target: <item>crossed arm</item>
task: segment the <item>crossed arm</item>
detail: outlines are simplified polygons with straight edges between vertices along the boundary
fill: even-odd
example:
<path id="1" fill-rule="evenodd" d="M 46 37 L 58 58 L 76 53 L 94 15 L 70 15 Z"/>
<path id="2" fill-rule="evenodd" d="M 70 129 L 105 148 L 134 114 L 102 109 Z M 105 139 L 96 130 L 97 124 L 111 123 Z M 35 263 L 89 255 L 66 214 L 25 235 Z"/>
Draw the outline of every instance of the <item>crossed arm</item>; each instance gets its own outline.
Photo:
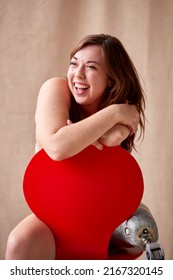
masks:
<path id="1" fill-rule="evenodd" d="M 94 144 L 97 148 L 101 149 L 102 145 L 113 146 L 118 145 L 128 136 L 130 131 L 135 132 L 139 121 L 139 115 L 135 106 L 126 104 L 114 104 L 107 107 L 90 116 L 89 117 L 71 125 L 67 125 L 67 120 L 69 119 L 70 99 L 70 93 L 66 79 L 60 78 L 54 78 L 47 81 L 42 87 L 39 93 L 35 118 L 36 124 L 36 140 L 39 147 L 44 149 L 53 160 L 61 160 L 72 156 L 78 153 L 88 146 Z"/>
<path id="2" fill-rule="evenodd" d="M 103 145 L 108 146 L 108 147 L 117 146 L 121 144 L 129 135 L 131 131 L 129 127 L 122 125 L 116 124 L 108 131 L 95 142 L 91 145 L 93 145 L 97 148 L 101 150 L 103 147 Z M 67 120 L 67 124 L 69 125 L 73 123 L 69 120 Z"/>

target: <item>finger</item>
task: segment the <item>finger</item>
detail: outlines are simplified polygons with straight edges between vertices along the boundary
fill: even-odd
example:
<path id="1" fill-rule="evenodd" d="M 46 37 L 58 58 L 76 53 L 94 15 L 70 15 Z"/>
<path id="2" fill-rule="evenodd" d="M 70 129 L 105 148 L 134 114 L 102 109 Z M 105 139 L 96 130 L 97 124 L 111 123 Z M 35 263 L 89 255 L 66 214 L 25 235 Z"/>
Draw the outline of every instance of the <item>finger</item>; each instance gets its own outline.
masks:
<path id="1" fill-rule="evenodd" d="M 98 141 L 95 142 L 91 145 L 94 145 L 97 149 L 102 150 L 103 149 L 103 145 Z"/>
<path id="2" fill-rule="evenodd" d="M 135 134 L 137 132 L 138 126 L 139 125 L 135 125 L 137 126 L 131 127 L 130 135 Z"/>
<path id="3" fill-rule="evenodd" d="M 67 125 L 69 125 L 73 124 L 73 123 L 69 118 L 67 121 Z"/>

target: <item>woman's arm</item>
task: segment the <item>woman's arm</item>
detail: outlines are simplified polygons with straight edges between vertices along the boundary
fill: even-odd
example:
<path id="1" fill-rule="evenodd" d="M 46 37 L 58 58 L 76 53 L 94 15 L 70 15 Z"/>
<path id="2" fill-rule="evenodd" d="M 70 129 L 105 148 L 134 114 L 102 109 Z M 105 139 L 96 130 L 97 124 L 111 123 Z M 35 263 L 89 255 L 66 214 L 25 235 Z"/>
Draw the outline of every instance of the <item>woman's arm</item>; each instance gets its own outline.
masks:
<path id="1" fill-rule="evenodd" d="M 120 145 L 129 135 L 131 132 L 131 131 L 130 127 L 119 124 L 116 124 L 108 131 L 102 136 L 99 138 L 99 142 L 104 145 L 109 147 L 116 146 Z"/>
<path id="2" fill-rule="evenodd" d="M 71 125 L 67 125 L 67 120 L 69 119 L 70 99 L 70 93 L 66 79 L 60 78 L 54 78 L 47 81 L 42 87 L 39 93 L 35 118 L 36 122 L 36 139 L 38 143 L 47 153 L 53 160 L 61 160 L 72 156 L 78 153 L 96 141 L 116 124 L 120 123 L 131 127 L 133 133 L 136 129 L 139 121 L 139 115 L 135 106 L 124 104 L 113 104 L 101 110 L 87 118 Z"/>
<path id="3" fill-rule="evenodd" d="M 91 145 L 93 145 L 99 149 L 101 150 L 103 147 L 103 145 L 110 147 L 115 146 L 117 146 L 121 144 L 131 133 L 131 129 L 128 127 L 120 124 L 116 124 L 108 131 L 95 142 Z M 72 120 L 67 120 L 67 124 L 69 125 L 74 124 L 70 121 Z"/>

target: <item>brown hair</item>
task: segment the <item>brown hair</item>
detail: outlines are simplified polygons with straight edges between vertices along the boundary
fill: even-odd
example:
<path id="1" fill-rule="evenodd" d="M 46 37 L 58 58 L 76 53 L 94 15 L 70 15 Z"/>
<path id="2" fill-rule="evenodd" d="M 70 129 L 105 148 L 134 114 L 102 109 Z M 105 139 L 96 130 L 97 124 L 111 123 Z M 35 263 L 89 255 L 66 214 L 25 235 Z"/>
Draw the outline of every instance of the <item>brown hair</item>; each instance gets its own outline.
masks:
<path id="1" fill-rule="evenodd" d="M 137 71 L 133 63 L 121 42 L 117 38 L 110 35 L 102 34 L 98 34 L 94 35 L 85 36 L 73 50 L 70 57 L 71 58 L 81 49 L 89 45 L 99 45 L 103 48 L 105 56 L 107 68 L 108 77 L 110 81 L 111 86 L 105 91 L 100 109 L 101 109 L 109 105 L 117 103 L 118 104 L 127 102 L 136 106 L 141 116 L 140 123 L 139 122 L 140 129 L 140 133 L 139 138 L 144 134 L 145 122 L 145 113 L 144 115 L 145 103 L 144 94 Z M 79 121 L 81 118 L 80 113 L 80 109 L 77 103 L 76 104 L 72 97 L 72 103 L 70 113 L 73 121 Z M 121 146 L 130 152 L 135 147 L 134 142 L 135 135 L 133 134 L 127 138 L 122 142 Z"/>

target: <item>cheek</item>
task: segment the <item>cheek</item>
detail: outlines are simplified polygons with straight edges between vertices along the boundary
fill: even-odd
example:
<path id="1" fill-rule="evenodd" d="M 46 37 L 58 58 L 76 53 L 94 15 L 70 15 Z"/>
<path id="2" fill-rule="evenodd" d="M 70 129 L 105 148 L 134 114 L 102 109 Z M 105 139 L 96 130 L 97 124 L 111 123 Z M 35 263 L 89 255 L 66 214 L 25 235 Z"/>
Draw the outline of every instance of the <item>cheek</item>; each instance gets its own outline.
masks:
<path id="1" fill-rule="evenodd" d="M 94 87 L 96 91 L 104 93 L 102 92 L 105 92 L 106 87 L 107 89 L 108 83 L 107 78 L 103 77 L 98 77 L 95 79 L 93 79 L 93 87 Z"/>

